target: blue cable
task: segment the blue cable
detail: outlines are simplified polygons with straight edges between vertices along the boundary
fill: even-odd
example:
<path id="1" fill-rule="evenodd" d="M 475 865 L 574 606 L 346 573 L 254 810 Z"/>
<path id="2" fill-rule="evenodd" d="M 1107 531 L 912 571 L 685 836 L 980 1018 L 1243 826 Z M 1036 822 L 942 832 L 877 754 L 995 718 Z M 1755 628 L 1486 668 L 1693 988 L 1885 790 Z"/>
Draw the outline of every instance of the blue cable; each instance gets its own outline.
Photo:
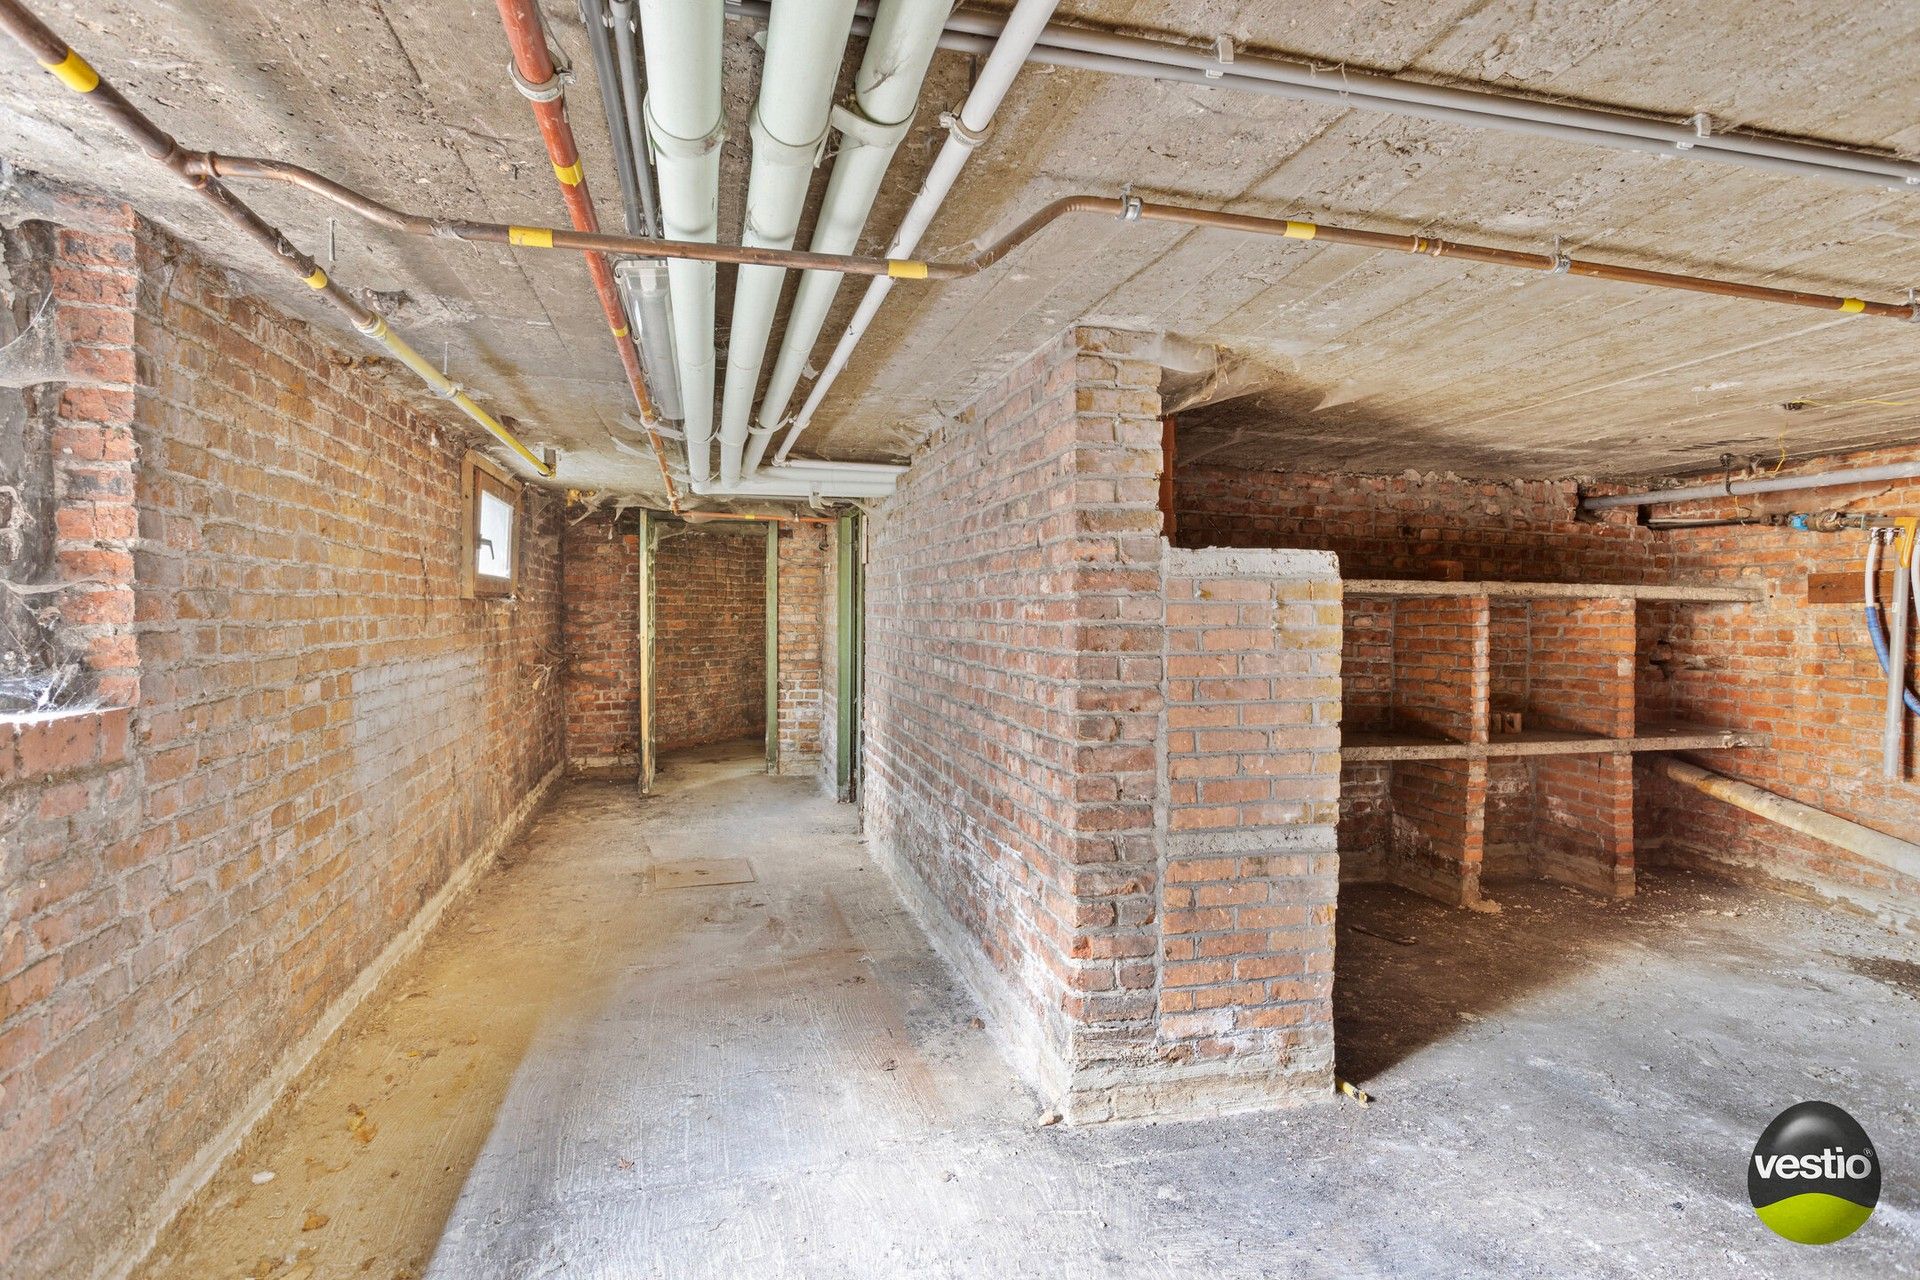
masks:
<path id="1" fill-rule="evenodd" d="M 1883 674 L 1890 674 L 1890 662 L 1888 641 L 1882 625 L 1880 607 L 1876 604 L 1865 606 L 1868 628 Z M 1905 706 L 1916 715 L 1920 715 L 1920 699 L 1911 688 L 1903 687 Z"/>

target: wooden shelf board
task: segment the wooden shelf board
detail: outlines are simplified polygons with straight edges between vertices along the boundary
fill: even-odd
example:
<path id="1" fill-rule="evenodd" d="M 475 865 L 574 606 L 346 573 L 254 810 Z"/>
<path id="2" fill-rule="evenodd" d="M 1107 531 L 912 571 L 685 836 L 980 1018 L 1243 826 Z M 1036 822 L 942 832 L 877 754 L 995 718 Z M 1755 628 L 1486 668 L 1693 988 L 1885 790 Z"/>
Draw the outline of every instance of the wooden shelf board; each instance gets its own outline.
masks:
<path id="1" fill-rule="evenodd" d="M 1459 743 L 1435 737 L 1399 732 L 1350 732 L 1343 735 L 1342 756 L 1345 761 L 1376 761 L 1495 758 L 1576 754 L 1608 754 L 1680 750 L 1704 750 L 1767 745 L 1768 736 L 1708 726 L 1670 723 L 1641 726 L 1631 738 L 1614 738 L 1577 732 L 1535 729 L 1512 735 L 1496 735 L 1487 743 Z"/>
<path id="2" fill-rule="evenodd" d="M 1348 579 L 1342 583 L 1344 594 L 1358 596 L 1425 597 L 1488 597 L 1535 599 L 1575 598 L 1714 603 L 1739 603 L 1763 600 L 1764 589 L 1757 586 L 1719 586 L 1473 581 L 1465 582 L 1386 579 Z"/>

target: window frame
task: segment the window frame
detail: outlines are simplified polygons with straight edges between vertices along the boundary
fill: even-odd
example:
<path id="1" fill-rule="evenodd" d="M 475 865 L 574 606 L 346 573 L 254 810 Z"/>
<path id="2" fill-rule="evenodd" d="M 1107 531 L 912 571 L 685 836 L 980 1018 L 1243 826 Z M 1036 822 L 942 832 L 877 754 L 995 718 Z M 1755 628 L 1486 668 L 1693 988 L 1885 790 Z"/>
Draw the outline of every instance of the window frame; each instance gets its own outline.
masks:
<path id="1" fill-rule="evenodd" d="M 520 500 L 524 488 L 509 472 L 483 455 L 470 452 L 464 458 L 462 474 L 463 520 L 463 550 L 462 595 L 470 599 L 513 599 L 517 594 L 522 559 L 523 517 Z M 481 574 L 477 568 L 482 497 L 486 492 L 507 503 L 510 510 L 509 574 L 505 577 Z"/>

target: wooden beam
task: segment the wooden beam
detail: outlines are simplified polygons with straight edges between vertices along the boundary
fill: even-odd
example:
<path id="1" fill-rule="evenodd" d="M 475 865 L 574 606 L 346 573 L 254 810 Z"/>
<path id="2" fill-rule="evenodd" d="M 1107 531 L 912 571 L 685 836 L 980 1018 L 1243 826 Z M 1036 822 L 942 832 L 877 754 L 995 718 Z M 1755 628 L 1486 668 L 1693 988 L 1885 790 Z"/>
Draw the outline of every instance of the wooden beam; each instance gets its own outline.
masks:
<path id="1" fill-rule="evenodd" d="M 1342 582 L 1343 592 L 1350 596 L 1429 597 L 1479 596 L 1528 599 L 1622 599 L 1711 603 L 1739 603 L 1760 601 L 1765 595 L 1761 586 L 1713 586 L 1479 581 L 1435 581 L 1387 579 L 1349 579 Z"/>
<path id="2" fill-rule="evenodd" d="M 1826 572 L 1808 574 L 1805 602 L 1810 605 L 1829 605 L 1842 604 L 1863 606 L 1863 572 Z M 1888 571 L 1880 573 L 1876 593 L 1884 608 L 1892 599 L 1894 573 Z"/>

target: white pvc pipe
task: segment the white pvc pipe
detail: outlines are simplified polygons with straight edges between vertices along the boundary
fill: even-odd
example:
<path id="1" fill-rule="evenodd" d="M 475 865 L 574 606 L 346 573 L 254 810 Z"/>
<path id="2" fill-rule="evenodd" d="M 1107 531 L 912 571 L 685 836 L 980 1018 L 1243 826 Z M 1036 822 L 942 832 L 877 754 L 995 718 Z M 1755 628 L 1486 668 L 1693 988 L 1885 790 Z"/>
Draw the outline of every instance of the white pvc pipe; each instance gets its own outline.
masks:
<path id="1" fill-rule="evenodd" d="M 872 475 L 834 476 L 812 471 L 793 472 L 783 467 L 770 467 L 753 477 L 746 478 L 730 486 L 710 482 L 693 482 L 690 487 L 696 495 L 725 498 L 741 498 L 748 497 L 797 500 L 848 498 L 882 498 L 892 495 L 895 486 L 894 477 Z"/>
<path id="2" fill-rule="evenodd" d="M 856 462 L 852 461 L 829 461 L 800 458 L 793 458 L 783 465 L 786 471 L 829 471 L 898 476 L 909 469 L 906 464 Z"/>
<path id="3" fill-rule="evenodd" d="M 1910 534 L 1903 530 L 1895 545 L 1908 562 L 1904 565 L 1896 558 L 1895 586 L 1888 645 L 1887 682 L 1883 726 L 1883 777 L 1897 782 L 1904 777 L 1905 751 L 1904 734 L 1907 716 L 1905 701 L 1910 608 L 1915 604 L 1915 588 L 1920 585 L 1920 557 L 1914 557 Z"/>
<path id="4" fill-rule="evenodd" d="M 896 232 L 887 257 L 910 256 L 945 201 L 974 147 L 985 139 L 985 131 L 1050 18 L 1059 0 L 1017 0 L 993 49 L 984 64 L 919 193 Z M 890 292 L 893 281 L 887 277 L 876 277 L 783 441 L 775 460 L 784 461 L 801 432 L 808 425 Z"/>
<path id="5" fill-rule="evenodd" d="M 1920 478 L 1920 461 L 1844 469 L 1817 474 L 1710 482 L 1684 487 L 1607 496 L 1583 498 L 1580 504 L 1583 509 L 1596 510 L 1664 504 L 1758 493 L 1815 489 L 1900 479 Z"/>
<path id="6" fill-rule="evenodd" d="M 768 22 L 759 95 L 752 121 L 753 156 L 741 242 L 746 246 L 785 249 L 793 247 L 813 170 L 825 142 L 834 91 L 853 16 L 854 0 L 810 0 L 774 5 Z M 723 487 L 739 481 L 751 413 L 786 270 L 765 264 L 739 266 L 731 316 L 720 432 L 720 476 Z"/>
<path id="7" fill-rule="evenodd" d="M 855 80 L 853 108 L 834 112 L 842 141 L 815 223 L 810 249 L 818 253 L 847 254 L 854 252 L 890 164 L 912 121 L 925 75 L 953 0 L 880 0 Z M 762 461 L 770 436 L 784 416 L 843 278 L 841 272 L 804 271 L 788 313 L 782 341 L 746 452 L 744 472 L 751 475 Z"/>
<path id="8" fill-rule="evenodd" d="M 633 0 L 612 0 L 611 13 L 619 85 L 602 87 L 603 95 L 618 94 L 625 128 L 623 147 L 621 132 L 615 131 L 612 140 L 617 155 L 627 152 L 641 206 L 642 224 L 637 234 L 658 235 L 658 213 L 651 169 L 647 163 L 646 134 L 642 103 L 643 89 L 638 77 L 639 68 L 636 55 Z M 629 232 L 637 230 L 630 224 Z"/>
<path id="9" fill-rule="evenodd" d="M 1866 149 L 1714 130 L 1710 123 L 1673 121 L 1616 110 L 1574 106 L 1476 89 L 1463 89 L 1357 71 L 1338 64 L 1324 65 L 1234 50 L 1226 61 L 1214 50 L 1175 41 L 1097 31 L 1079 25 L 1050 24 L 1028 57 L 1039 63 L 1253 92 L 1360 109 L 1525 133 L 1671 157 L 1691 157 L 1881 189 L 1920 190 L 1920 163 Z M 1003 20 L 994 14 L 962 12 L 948 20 L 940 47 L 966 52 L 979 52 L 1003 29 Z M 765 0 L 732 0 L 730 12 L 765 18 Z"/>
<path id="10" fill-rule="evenodd" d="M 1746 783 L 1707 770 L 1664 754 L 1653 765 L 1664 775 L 1712 797 L 1868 859 L 1904 876 L 1920 878 L 1920 846 Z"/>
<path id="11" fill-rule="evenodd" d="M 638 0 L 649 89 L 644 109 L 658 179 L 660 215 L 667 238 L 710 243 L 717 241 L 717 192 L 722 131 L 721 66 L 724 8 L 720 0 Z M 676 259 L 668 262 L 676 358 L 679 369 L 689 475 L 697 483 L 709 479 L 714 379 L 714 264 Z"/>
<path id="12" fill-rule="evenodd" d="M 1657 142 L 1665 150 L 1718 159 L 1717 151 L 1782 160 L 1835 176 L 1845 174 L 1868 179 L 1878 187 L 1920 186 L 1920 163 L 1859 150 L 1737 133 L 1721 133 L 1690 123 L 1681 124 L 1625 113 L 1453 87 L 1369 73 L 1340 65 L 1321 66 L 1297 60 L 1233 52 L 1225 62 L 1212 50 L 1055 23 L 1047 28 L 1040 43 L 1050 49 L 1075 50 L 1248 79 L 1334 94 L 1357 108 L 1423 115 L 1403 108 L 1427 108 L 1475 114 L 1486 120 L 1560 125 L 1589 133 Z M 999 34 L 1000 21 L 990 14 L 957 14 L 947 25 L 950 31 L 989 36 Z"/>

